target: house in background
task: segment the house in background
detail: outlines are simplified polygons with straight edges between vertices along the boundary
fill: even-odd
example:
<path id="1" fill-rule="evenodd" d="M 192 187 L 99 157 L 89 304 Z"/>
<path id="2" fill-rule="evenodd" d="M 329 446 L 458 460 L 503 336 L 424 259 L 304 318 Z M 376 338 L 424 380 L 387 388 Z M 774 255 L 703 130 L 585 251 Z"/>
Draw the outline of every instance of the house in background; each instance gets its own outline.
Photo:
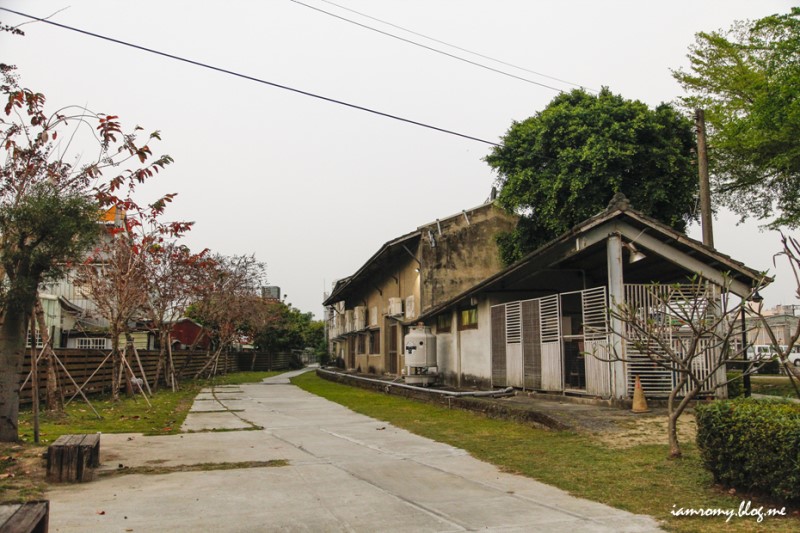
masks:
<path id="1" fill-rule="evenodd" d="M 414 231 L 387 242 L 354 274 L 337 282 L 323 304 L 328 309 L 326 319 L 330 353 L 335 358 L 341 358 L 348 369 L 359 369 L 364 372 L 398 374 L 404 365 L 402 342 L 408 325 L 416 323 L 420 315 L 454 297 L 502 269 L 495 238 L 500 233 L 514 230 L 517 219 L 489 201 L 479 206 L 419 227 Z"/>
<path id="2" fill-rule="evenodd" d="M 45 313 L 45 320 L 55 347 L 88 350 L 110 350 L 112 345 L 108 321 L 99 314 L 96 304 L 76 280 L 77 270 L 71 269 L 61 280 L 41 285 L 39 293 Z M 184 349 L 194 345 L 197 349 L 204 349 L 208 346 L 209 340 L 202 327 L 188 318 L 177 318 L 172 333 L 174 348 Z M 137 350 L 151 350 L 159 348 L 156 336 L 151 332 L 146 319 L 139 317 L 128 324 L 130 335 Z M 101 214 L 99 222 L 103 225 L 106 231 L 101 234 L 101 239 L 113 239 L 113 230 L 122 227 L 125 219 L 125 212 L 112 207 Z M 277 287 L 267 287 L 266 291 L 271 291 L 279 296 L 281 290 Z M 41 345 L 41 337 L 37 329 L 37 344 Z M 122 337 L 121 346 L 126 342 Z"/>
<path id="3" fill-rule="evenodd" d="M 65 275 L 59 280 L 42 284 L 39 288 L 39 293 L 45 312 L 45 319 L 53 339 L 53 347 L 102 350 L 110 349 L 111 343 L 108 334 L 108 324 L 106 320 L 96 316 L 97 306 L 76 282 L 77 270 L 73 268 L 66 271 Z M 101 213 L 98 221 L 103 227 L 100 238 L 104 240 L 113 239 L 113 230 L 123 224 L 126 214 L 114 206 Z M 58 302 L 58 308 L 51 302 Z"/>
<path id="4" fill-rule="evenodd" d="M 204 327 L 197 322 L 189 318 L 183 317 L 175 321 L 170 334 L 172 341 L 173 350 L 194 348 L 200 350 L 204 350 L 208 348 L 210 344 L 210 336 Z"/>

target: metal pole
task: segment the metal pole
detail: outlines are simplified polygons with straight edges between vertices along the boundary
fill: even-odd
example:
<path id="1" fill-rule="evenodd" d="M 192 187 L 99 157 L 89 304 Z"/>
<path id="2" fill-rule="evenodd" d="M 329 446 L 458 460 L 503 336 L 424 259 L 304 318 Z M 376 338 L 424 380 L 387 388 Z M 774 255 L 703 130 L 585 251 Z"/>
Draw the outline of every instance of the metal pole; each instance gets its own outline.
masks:
<path id="1" fill-rule="evenodd" d="M 741 322 L 742 330 L 741 337 L 743 357 L 747 363 L 747 336 L 745 312 L 746 312 L 746 303 L 744 299 L 742 299 L 742 307 Z M 746 363 L 743 378 L 744 395 L 746 398 L 751 396 L 751 384 L 750 375 L 748 371 L 750 365 Z"/>

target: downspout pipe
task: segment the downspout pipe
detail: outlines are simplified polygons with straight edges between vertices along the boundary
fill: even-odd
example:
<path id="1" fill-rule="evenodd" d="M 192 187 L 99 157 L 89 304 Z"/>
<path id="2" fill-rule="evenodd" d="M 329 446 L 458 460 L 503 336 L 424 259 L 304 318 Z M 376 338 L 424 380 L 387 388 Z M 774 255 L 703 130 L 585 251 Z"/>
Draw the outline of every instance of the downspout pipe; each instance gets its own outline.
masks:
<path id="1" fill-rule="evenodd" d="M 376 383 L 386 386 L 386 390 L 392 387 L 396 387 L 413 390 L 435 393 L 450 397 L 481 397 L 490 396 L 494 397 L 503 396 L 510 396 L 514 395 L 514 387 L 507 387 L 503 390 L 489 391 L 464 391 L 460 392 L 454 391 L 447 391 L 415 386 L 399 383 L 389 382 L 382 380 L 357 376 L 348 375 L 348 377 L 361 381 Z M 340 373 L 318 368 L 317 371 L 331 375 L 340 375 Z"/>

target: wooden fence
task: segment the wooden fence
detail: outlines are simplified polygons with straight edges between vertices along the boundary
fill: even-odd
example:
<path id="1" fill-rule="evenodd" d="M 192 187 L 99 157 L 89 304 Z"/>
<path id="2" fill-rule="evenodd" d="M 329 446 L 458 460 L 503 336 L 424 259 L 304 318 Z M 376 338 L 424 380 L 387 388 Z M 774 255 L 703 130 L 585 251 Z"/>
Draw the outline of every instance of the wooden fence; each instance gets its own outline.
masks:
<path id="1" fill-rule="evenodd" d="M 85 385 L 83 389 L 87 394 L 109 392 L 111 388 L 112 366 L 111 356 L 106 359 L 109 351 L 69 349 L 56 349 L 55 353 L 74 381 L 79 385 Z M 245 352 L 221 354 L 218 366 L 218 374 L 241 371 L 255 370 L 260 371 L 289 369 L 292 362 L 292 355 Z M 207 360 L 207 354 L 203 351 L 174 351 L 173 360 L 176 372 L 181 379 L 191 379 Z M 138 351 L 144 373 L 152 386 L 159 355 L 158 351 Z M 65 371 L 56 363 L 58 370 L 58 379 L 66 398 L 71 397 L 77 390 Z M 20 404 L 30 404 L 32 396 L 31 378 L 20 390 Z M 44 398 L 46 383 L 46 369 L 44 363 L 40 362 L 38 371 L 40 398 Z M 31 357 L 29 352 L 24 362 L 20 381 L 21 385 L 31 373 Z M 139 367 L 132 354 L 127 357 L 136 376 L 140 377 Z M 162 371 L 161 383 L 163 387 L 164 379 Z"/>

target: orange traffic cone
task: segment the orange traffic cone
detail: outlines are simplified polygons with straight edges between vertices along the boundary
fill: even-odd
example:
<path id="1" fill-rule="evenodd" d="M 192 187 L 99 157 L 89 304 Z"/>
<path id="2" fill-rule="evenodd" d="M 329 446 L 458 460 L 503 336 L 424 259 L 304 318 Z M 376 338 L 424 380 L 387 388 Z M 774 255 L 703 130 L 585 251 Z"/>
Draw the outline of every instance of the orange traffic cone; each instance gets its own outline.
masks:
<path id="1" fill-rule="evenodd" d="M 647 405 L 646 399 L 642 388 L 640 379 L 637 374 L 635 381 L 635 385 L 633 398 L 632 413 L 645 413 L 650 411 Z"/>

